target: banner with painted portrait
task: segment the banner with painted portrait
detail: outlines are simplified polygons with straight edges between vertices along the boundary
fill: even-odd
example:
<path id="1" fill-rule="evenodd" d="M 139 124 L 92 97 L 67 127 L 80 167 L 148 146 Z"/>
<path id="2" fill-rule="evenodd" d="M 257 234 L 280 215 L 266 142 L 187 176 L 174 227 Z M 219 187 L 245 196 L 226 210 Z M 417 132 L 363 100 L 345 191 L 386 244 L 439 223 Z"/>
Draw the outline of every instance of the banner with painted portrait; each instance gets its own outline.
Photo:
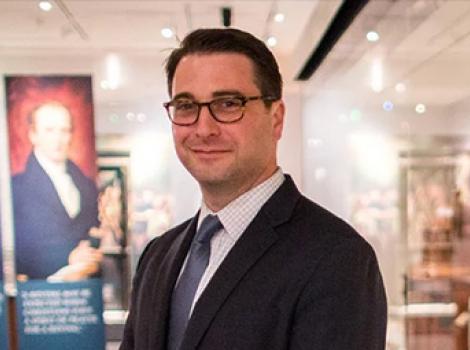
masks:
<path id="1" fill-rule="evenodd" d="M 17 311 L 20 349 L 63 349 L 65 343 L 67 349 L 104 349 L 104 329 L 102 317 L 102 300 L 100 270 L 102 255 L 99 249 L 100 241 L 100 223 L 98 219 L 98 192 L 96 184 L 96 158 L 94 136 L 94 123 L 91 76 L 6 76 L 5 81 L 8 130 L 15 241 L 15 259 L 18 284 Z"/>

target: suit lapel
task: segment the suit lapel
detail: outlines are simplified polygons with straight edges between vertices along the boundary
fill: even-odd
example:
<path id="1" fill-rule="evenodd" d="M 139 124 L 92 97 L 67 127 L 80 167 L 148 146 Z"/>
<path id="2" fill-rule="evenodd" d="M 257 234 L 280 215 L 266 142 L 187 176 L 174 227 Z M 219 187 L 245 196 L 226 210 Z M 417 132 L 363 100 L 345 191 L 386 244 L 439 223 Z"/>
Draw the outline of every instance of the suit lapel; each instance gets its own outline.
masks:
<path id="1" fill-rule="evenodd" d="M 148 343 L 150 348 L 155 349 L 165 349 L 170 307 L 172 292 L 192 240 L 196 230 L 197 219 L 198 215 L 196 215 L 187 226 L 173 241 L 170 245 L 163 259 L 159 264 L 157 258 L 151 263 L 160 265 L 151 268 L 152 270 L 159 271 L 158 275 L 155 279 L 151 288 L 149 289 L 151 304 L 148 311 L 149 333 Z"/>
<path id="2" fill-rule="evenodd" d="M 196 304 L 186 332 L 181 349 L 186 350 L 195 349 L 212 321 L 223 304 L 237 286 L 243 277 L 269 249 L 279 238 L 274 227 L 289 220 L 300 194 L 288 175 L 286 181 L 267 202 L 231 250 L 218 269 Z"/>
<path id="3" fill-rule="evenodd" d="M 43 168 L 42 168 L 34 154 L 31 154 L 27 164 L 27 168 L 25 173 L 28 174 L 28 181 L 35 190 L 37 195 L 41 197 L 44 202 L 48 203 L 48 207 L 52 208 L 54 212 L 62 218 L 70 219 L 68 214 L 60 199 L 59 195 L 51 179 L 47 174 Z"/>

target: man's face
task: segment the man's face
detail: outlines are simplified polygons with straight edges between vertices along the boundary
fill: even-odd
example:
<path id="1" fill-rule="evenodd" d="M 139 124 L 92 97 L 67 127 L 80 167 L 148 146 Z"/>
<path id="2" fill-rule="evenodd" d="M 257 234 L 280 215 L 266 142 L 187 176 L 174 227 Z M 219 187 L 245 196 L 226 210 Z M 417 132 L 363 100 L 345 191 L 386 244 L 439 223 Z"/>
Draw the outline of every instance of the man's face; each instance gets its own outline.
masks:
<path id="1" fill-rule="evenodd" d="M 68 154 L 71 138 L 72 130 L 71 117 L 67 109 L 59 105 L 51 104 L 47 104 L 40 107 L 33 116 L 32 125 L 29 134 L 30 140 L 35 150 L 55 163 L 62 163 L 66 161 Z"/>
<path id="2" fill-rule="evenodd" d="M 198 122 L 190 126 L 181 126 L 173 125 L 173 133 L 176 151 L 182 163 L 200 184 L 202 189 L 215 186 L 219 189 L 244 192 L 269 177 L 276 170 L 276 146 L 282 132 L 284 111 L 284 104 L 280 101 L 274 102 L 271 108 L 267 108 L 261 100 L 247 102 L 242 120 L 231 124 L 223 124 L 216 121 L 205 106 L 201 109 Z M 194 54 L 186 56 L 179 62 L 173 79 L 172 92 L 173 99 L 179 96 L 190 97 L 197 102 L 207 102 L 224 95 L 230 96 L 239 95 L 248 97 L 262 95 L 254 81 L 253 63 L 246 56 L 234 53 L 214 53 L 212 54 Z"/>

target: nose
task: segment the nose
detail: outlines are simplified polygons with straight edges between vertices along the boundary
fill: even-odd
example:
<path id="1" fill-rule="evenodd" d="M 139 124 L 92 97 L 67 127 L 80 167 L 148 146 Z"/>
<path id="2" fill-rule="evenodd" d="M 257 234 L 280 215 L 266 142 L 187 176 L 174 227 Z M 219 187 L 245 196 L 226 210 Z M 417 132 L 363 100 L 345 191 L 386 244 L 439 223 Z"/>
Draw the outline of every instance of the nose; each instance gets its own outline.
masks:
<path id="1" fill-rule="evenodd" d="M 220 128 L 219 124 L 213 117 L 210 112 L 209 107 L 206 105 L 201 107 L 199 117 L 197 123 L 195 124 L 196 128 L 196 134 L 201 137 L 206 137 L 216 135 L 220 132 Z"/>

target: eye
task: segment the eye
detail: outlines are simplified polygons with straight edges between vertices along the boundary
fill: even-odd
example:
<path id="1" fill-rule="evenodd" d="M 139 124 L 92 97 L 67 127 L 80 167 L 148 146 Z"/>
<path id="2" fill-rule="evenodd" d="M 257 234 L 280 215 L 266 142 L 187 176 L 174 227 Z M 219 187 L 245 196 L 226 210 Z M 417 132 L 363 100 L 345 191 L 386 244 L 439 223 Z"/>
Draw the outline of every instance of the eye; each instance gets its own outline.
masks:
<path id="1" fill-rule="evenodd" d="M 230 97 L 226 98 L 216 99 L 213 103 L 216 108 L 226 110 L 234 110 L 239 109 L 242 105 L 242 101 L 240 98 L 234 97 Z"/>
<path id="2" fill-rule="evenodd" d="M 180 111 L 181 112 L 194 110 L 195 107 L 196 109 L 196 105 L 193 101 L 189 100 L 177 100 L 172 103 L 172 104 L 176 111 Z"/>

